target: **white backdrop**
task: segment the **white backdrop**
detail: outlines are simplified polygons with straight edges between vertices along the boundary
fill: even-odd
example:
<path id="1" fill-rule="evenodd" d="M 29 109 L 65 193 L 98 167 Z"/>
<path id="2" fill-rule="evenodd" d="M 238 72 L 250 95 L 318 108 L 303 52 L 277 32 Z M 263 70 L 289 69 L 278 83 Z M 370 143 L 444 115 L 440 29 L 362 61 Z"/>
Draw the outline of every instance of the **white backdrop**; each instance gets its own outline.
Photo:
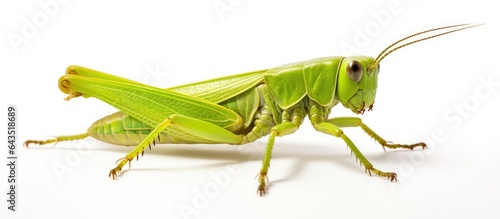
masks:
<path id="1" fill-rule="evenodd" d="M 123 218 L 370 218 L 499 218 L 498 210 L 493 210 L 500 202 L 499 128 L 500 72 L 498 68 L 499 34 L 498 12 L 491 1 L 414 1 L 404 0 L 372 1 L 247 1 L 243 0 L 173 1 L 69 1 L 40 0 L 34 1 L 3 1 L 0 6 L 2 104 L 16 104 L 18 111 L 18 156 L 16 212 L 11 212 L 2 204 L 1 218 L 88 218 L 92 216 Z M 161 145 L 148 152 L 113 181 L 106 176 L 116 161 L 132 149 L 105 144 L 92 139 L 60 143 L 55 146 L 22 148 L 22 141 L 84 132 L 91 123 L 116 110 L 95 99 L 76 98 L 66 103 L 56 84 L 68 65 L 81 65 L 156 86 L 167 87 L 225 75 L 273 67 L 282 64 L 324 56 L 351 55 L 376 56 L 385 46 L 407 35 L 430 28 L 469 22 L 486 22 L 486 25 L 413 45 L 389 55 L 381 64 L 375 110 L 362 116 L 365 122 L 386 139 L 403 143 L 426 141 L 431 147 L 427 150 L 385 152 L 359 129 L 345 129 L 347 133 L 371 162 L 380 169 L 399 173 L 399 182 L 393 183 L 378 177 L 368 177 L 341 140 L 315 132 L 306 120 L 300 130 L 293 135 L 277 139 L 269 175 L 270 184 L 267 197 L 261 198 L 256 193 L 258 183 L 254 177 L 260 169 L 266 138 L 242 147 L 219 145 Z M 7 166 L 0 169 L 0 191 L 7 191 Z M 339 106 L 332 111 L 332 116 L 353 114 Z"/>

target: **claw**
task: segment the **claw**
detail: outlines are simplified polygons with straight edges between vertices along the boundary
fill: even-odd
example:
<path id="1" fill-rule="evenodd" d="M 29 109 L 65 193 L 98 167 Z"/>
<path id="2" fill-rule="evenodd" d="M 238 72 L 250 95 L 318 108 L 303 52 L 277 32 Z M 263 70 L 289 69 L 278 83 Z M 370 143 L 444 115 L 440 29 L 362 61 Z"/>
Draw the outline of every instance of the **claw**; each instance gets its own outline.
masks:
<path id="1" fill-rule="evenodd" d="M 257 174 L 256 178 L 259 177 L 259 184 L 260 182 L 257 192 L 260 196 L 264 196 L 266 193 L 266 184 L 269 184 L 269 180 L 267 174 L 265 173 L 261 173 Z"/>
<path id="2" fill-rule="evenodd" d="M 29 148 L 29 144 L 36 143 L 36 141 L 32 140 L 28 140 L 24 142 L 23 145 L 24 147 Z"/>
<path id="3" fill-rule="evenodd" d="M 386 177 L 392 182 L 397 182 L 397 174 L 392 172 L 383 172 L 372 167 L 373 168 L 365 168 L 365 172 L 372 176 L 372 172 L 381 177 Z"/>
<path id="4" fill-rule="evenodd" d="M 116 176 L 117 178 L 116 172 L 113 170 L 112 169 L 108 175 L 108 177 L 112 177 L 113 181 L 115 178 Z"/>
<path id="5" fill-rule="evenodd" d="M 397 174 L 395 173 L 389 173 L 388 177 L 391 182 L 397 182 Z"/>
<path id="6" fill-rule="evenodd" d="M 110 176 L 113 180 L 117 178 L 117 173 L 120 172 L 121 168 L 115 167 L 117 168 L 112 169 L 108 175 L 109 178 Z"/>
<path id="7" fill-rule="evenodd" d="M 427 149 L 427 145 L 425 143 L 421 142 L 422 143 L 418 143 L 422 148 L 422 150 Z"/>
<path id="8" fill-rule="evenodd" d="M 265 185 L 261 185 L 263 184 L 259 185 L 257 192 L 261 197 L 265 195 L 266 193 L 265 189 Z"/>

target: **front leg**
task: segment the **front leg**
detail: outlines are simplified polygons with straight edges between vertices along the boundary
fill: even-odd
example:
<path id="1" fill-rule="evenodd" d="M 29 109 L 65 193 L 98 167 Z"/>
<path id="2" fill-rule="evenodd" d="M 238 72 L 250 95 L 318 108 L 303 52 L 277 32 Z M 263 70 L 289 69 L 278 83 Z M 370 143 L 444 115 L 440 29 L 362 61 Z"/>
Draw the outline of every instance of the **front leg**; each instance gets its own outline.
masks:
<path id="1" fill-rule="evenodd" d="M 389 142 L 385 140 L 365 124 L 364 124 L 360 118 L 354 117 L 338 117 L 336 118 L 332 118 L 327 120 L 328 122 L 333 124 L 337 126 L 338 127 L 361 127 L 368 135 L 374 139 L 380 144 L 381 144 L 385 152 L 385 147 L 393 149 L 400 148 L 408 149 L 412 150 L 416 147 L 422 147 L 422 149 L 428 148 L 424 142 L 421 142 L 413 144 L 401 144 L 389 143 Z"/>
<path id="2" fill-rule="evenodd" d="M 343 132 L 340 128 L 331 122 L 327 121 L 328 122 L 322 122 L 318 124 L 313 125 L 316 130 L 326 134 L 342 138 L 348 146 L 352 152 L 365 168 L 365 171 L 370 175 L 374 173 L 379 176 L 388 178 L 391 182 L 393 181 L 397 181 L 397 174 L 392 172 L 387 172 L 381 171 L 373 167 L 373 166 L 363 154 L 359 150 L 354 144 Z"/>
<path id="3" fill-rule="evenodd" d="M 370 175 L 373 173 L 379 176 L 388 178 L 391 181 L 397 181 L 397 174 L 392 172 L 386 172 L 376 169 L 360 151 L 350 139 L 342 130 L 340 127 L 360 127 L 372 137 L 384 146 L 395 148 L 399 147 L 411 149 L 414 147 L 419 146 L 425 147 L 425 143 L 420 143 L 412 145 L 402 145 L 390 144 L 362 123 L 361 119 L 354 117 L 345 117 L 326 119 L 325 113 L 325 109 L 314 102 L 310 102 L 309 117 L 313 126 L 316 130 L 329 135 L 341 138 L 347 145 L 351 151 L 364 167 L 366 172 Z"/>

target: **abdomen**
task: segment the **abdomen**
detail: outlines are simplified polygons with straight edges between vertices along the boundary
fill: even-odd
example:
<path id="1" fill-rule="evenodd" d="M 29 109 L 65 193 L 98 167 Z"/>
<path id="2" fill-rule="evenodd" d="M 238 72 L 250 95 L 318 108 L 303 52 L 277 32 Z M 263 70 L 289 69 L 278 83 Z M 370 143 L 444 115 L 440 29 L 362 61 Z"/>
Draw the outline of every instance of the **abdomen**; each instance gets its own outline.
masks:
<path id="1" fill-rule="evenodd" d="M 132 117 L 121 112 L 117 112 L 100 119 L 93 123 L 88 129 L 88 134 L 92 137 L 104 142 L 112 144 L 131 146 L 137 145 L 150 133 L 152 129 L 151 127 Z M 157 138 L 155 142 L 159 144 L 174 143 L 212 143 L 202 139 L 193 139 L 193 136 L 189 136 L 189 141 L 184 140 L 182 137 L 184 134 L 172 129 L 161 132 L 159 140 Z"/>
<path id="2" fill-rule="evenodd" d="M 89 127 L 88 132 L 89 136 L 93 137 L 101 141 L 118 145 L 138 145 L 142 140 L 146 138 L 153 128 L 134 118 L 121 112 L 117 112 L 100 119 L 95 122 Z M 261 104 L 262 95 L 257 88 L 253 88 L 218 104 L 232 110 L 240 115 L 244 119 L 244 124 L 241 130 L 237 130 L 234 134 L 246 135 L 251 134 L 257 114 L 261 114 L 259 108 Z M 224 142 L 216 142 L 204 139 L 182 130 L 171 127 L 164 130 L 160 135 L 160 139 L 155 142 L 159 144 L 174 144 L 178 143 L 187 144 L 209 144 L 226 143 Z M 266 127 L 265 129 L 259 128 L 254 134 L 258 138 L 269 133 L 271 127 Z M 265 122 L 273 123 L 272 119 Z M 252 141 L 255 139 L 251 137 Z M 205 131 L 210 132 L 210 130 Z"/>

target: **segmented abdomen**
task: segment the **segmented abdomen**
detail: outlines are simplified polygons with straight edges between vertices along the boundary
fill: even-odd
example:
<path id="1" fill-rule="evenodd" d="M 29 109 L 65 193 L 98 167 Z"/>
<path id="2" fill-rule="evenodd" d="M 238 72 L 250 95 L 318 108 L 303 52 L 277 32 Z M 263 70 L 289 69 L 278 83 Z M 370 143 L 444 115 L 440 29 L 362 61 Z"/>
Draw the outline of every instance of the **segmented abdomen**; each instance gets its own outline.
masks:
<path id="1" fill-rule="evenodd" d="M 238 95 L 218 104 L 237 113 L 243 118 L 244 124 L 242 128 L 233 134 L 239 135 L 243 135 L 240 144 L 251 142 L 269 133 L 274 123 L 273 116 L 270 108 L 264 108 L 263 92 L 266 92 L 265 85 L 260 85 L 259 88 L 250 89 Z M 90 136 L 102 141 L 112 144 L 132 146 L 137 145 L 150 134 L 153 128 L 132 117 L 121 112 L 117 112 L 100 119 L 93 123 L 87 131 Z M 182 125 L 178 127 L 174 126 L 170 126 L 160 133 L 159 140 L 157 138 L 155 143 L 162 144 L 170 143 L 197 144 L 207 144 L 228 143 L 224 141 L 217 142 L 199 137 L 195 134 L 197 130 L 187 131 Z M 210 133 L 213 130 L 203 130 Z"/>
<path id="2" fill-rule="evenodd" d="M 121 112 L 117 112 L 100 119 L 95 122 L 89 127 L 87 132 L 90 136 L 102 141 L 112 144 L 120 145 L 133 146 L 137 145 L 151 132 L 152 128 L 136 119 Z M 186 141 L 182 138 L 184 134 L 172 129 L 161 133 L 158 140 L 157 138 L 155 142 L 161 144 L 170 143 L 194 143 L 191 141 Z M 200 138 L 199 141 L 206 143 L 210 143 Z M 190 138 L 194 138 L 191 135 Z"/>

